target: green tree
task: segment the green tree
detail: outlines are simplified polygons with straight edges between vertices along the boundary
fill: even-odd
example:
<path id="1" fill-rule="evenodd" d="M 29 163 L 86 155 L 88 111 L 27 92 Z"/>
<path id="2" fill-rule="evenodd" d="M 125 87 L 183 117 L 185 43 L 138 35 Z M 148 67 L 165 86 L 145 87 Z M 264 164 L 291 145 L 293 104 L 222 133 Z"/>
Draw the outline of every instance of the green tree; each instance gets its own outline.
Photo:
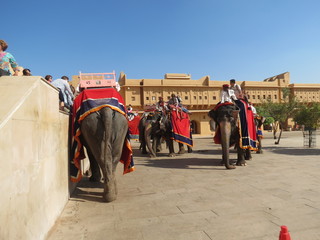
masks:
<path id="1" fill-rule="evenodd" d="M 320 126 L 320 103 L 317 103 L 313 102 L 315 103 L 305 104 L 307 105 L 302 105 L 297 112 L 294 118 L 294 121 L 298 123 L 300 125 L 304 125 L 306 130 L 310 133 L 308 135 L 309 137 L 309 147 L 311 147 L 313 138 L 312 136 L 314 132 L 313 130 Z"/>
<path id="2" fill-rule="evenodd" d="M 266 118 L 267 117 L 271 117 L 274 119 L 273 130 L 274 139 L 277 139 L 277 130 L 280 129 L 280 133 L 279 134 L 278 139 L 275 143 L 275 144 L 279 144 L 283 130 L 286 125 L 289 118 L 294 116 L 294 114 L 297 109 L 299 105 L 299 103 L 294 96 L 290 94 L 290 89 L 288 88 L 283 88 L 282 90 L 282 94 L 283 96 L 280 102 L 276 103 L 272 102 L 270 98 L 263 102 L 262 103 L 259 108 Z"/>

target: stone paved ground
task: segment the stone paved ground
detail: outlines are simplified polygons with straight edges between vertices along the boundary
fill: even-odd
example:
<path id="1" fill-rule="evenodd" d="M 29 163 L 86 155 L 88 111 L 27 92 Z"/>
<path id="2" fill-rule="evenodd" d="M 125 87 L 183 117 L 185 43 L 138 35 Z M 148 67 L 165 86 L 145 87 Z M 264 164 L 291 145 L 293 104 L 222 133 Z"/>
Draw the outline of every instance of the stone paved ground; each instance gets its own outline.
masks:
<path id="1" fill-rule="evenodd" d="M 93 184 L 84 179 L 79 185 L 48 237 L 49 240 L 65 239 L 152 240 L 258 240 L 278 240 L 280 225 L 287 225 L 293 240 L 315 240 L 320 239 L 320 148 L 307 149 L 303 147 L 302 132 L 284 132 L 280 145 L 275 145 L 270 133 L 265 133 L 264 146 L 264 154 L 253 154 L 254 159 L 245 167 L 238 167 L 234 170 L 227 170 L 219 164 L 221 157 L 221 150 L 219 146 L 213 144 L 211 137 L 195 139 L 194 153 L 168 158 L 163 151 L 160 157 L 153 159 L 140 155 L 138 149 L 138 143 L 133 143 L 136 167 L 136 171 L 123 176 L 121 164 L 117 170 L 119 191 L 117 200 L 111 203 L 102 203 L 101 198 L 102 188 L 100 184 Z M 236 153 L 232 150 L 231 158 L 236 159 Z"/>

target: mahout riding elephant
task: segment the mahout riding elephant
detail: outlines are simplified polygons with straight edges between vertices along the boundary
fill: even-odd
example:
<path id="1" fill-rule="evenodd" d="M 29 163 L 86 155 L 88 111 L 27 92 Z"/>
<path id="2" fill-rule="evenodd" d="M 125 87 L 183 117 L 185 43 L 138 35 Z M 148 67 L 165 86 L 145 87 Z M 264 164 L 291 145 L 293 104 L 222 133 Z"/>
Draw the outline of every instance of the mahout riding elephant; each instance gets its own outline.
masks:
<path id="1" fill-rule="evenodd" d="M 234 169 L 235 167 L 234 165 L 230 164 L 229 159 L 229 147 L 235 144 L 237 151 L 237 159 L 236 166 L 242 166 L 246 165 L 246 160 L 251 159 L 251 155 L 250 150 L 246 150 L 240 147 L 240 142 L 241 138 L 240 137 L 238 122 L 238 117 L 240 110 L 236 105 L 232 104 L 225 104 L 216 109 L 212 109 L 208 114 L 211 119 L 210 124 L 212 126 L 214 120 L 217 124 L 218 128 L 216 133 L 220 136 L 220 141 L 222 148 L 222 161 L 227 169 Z"/>
<path id="2" fill-rule="evenodd" d="M 126 117 L 120 113 L 111 109 L 111 108 L 106 107 L 97 112 L 92 113 L 83 120 L 80 126 L 83 140 L 89 156 L 90 165 L 92 173 L 90 181 L 101 181 L 100 167 L 102 172 L 104 180 L 104 190 L 103 197 L 105 201 L 110 202 L 116 199 L 117 195 L 117 188 L 115 172 L 121 156 L 123 148 L 123 144 L 125 140 L 128 129 L 128 123 Z"/>
<path id="3" fill-rule="evenodd" d="M 261 154 L 263 153 L 262 146 L 262 140 L 263 136 L 262 131 L 262 126 L 265 120 L 265 117 L 257 115 L 254 119 L 257 131 L 258 151 L 257 149 L 256 153 Z"/>

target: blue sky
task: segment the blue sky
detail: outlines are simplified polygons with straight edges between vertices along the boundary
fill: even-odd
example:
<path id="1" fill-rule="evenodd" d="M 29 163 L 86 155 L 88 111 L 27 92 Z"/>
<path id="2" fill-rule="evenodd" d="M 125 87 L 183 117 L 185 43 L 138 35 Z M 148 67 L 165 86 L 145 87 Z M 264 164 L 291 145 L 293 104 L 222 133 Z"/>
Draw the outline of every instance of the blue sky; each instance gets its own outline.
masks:
<path id="1" fill-rule="evenodd" d="M 219 0 L 94 0 L 88 1 L 78 0 L 28 0 L 17 0 L 4 3 L 5 11 L 1 10 L 1 23 L 0 39 L 6 40 L 9 45 L 8 52 L 12 53 L 20 65 L 31 70 L 34 76 L 50 74 L 55 78 L 75 75 L 79 72 L 109 72 L 113 70 L 118 74 L 122 71 L 126 73 L 128 78 L 163 78 L 165 73 L 189 73 L 194 80 L 209 74 L 212 80 L 228 80 L 232 78 L 241 81 L 258 81 L 285 72 L 291 72 L 291 83 L 320 83 L 320 0 Z"/>

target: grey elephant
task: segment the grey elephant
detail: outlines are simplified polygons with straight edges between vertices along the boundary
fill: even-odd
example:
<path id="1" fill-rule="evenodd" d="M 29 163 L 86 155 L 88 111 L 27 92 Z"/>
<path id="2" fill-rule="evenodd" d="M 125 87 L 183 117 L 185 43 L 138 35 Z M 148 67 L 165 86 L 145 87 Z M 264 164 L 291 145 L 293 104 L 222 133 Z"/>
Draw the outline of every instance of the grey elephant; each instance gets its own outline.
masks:
<path id="1" fill-rule="evenodd" d="M 166 141 L 169 151 L 169 156 L 171 157 L 175 156 L 173 144 L 171 125 L 170 120 L 167 115 L 166 115 L 161 112 L 151 112 L 143 116 L 140 121 L 139 126 L 139 138 L 141 143 L 142 153 L 147 153 L 146 148 L 148 148 L 151 157 L 156 157 L 157 152 L 161 151 L 161 140 L 163 137 Z"/>
<path id="2" fill-rule="evenodd" d="M 139 139 L 141 144 L 140 148 L 141 148 L 143 154 L 147 154 L 147 147 L 151 157 L 156 157 L 157 153 L 161 151 L 161 140 L 164 138 L 166 142 L 169 152 L 168 156 L 171 157 L 175 156 L 175 152 L 174 147 L 172 129 L 170 115 L 163 113 L 159 111 L 153 112 L 148 112 L 143 115 L 140 121 L 139 126 Z M 178 154 L 184 154 L 186 151 L 183 143 L 178 143 L 179 149 Z M 189 145 L 187 152 L 192 153 L 192 148 Z"/>
<path id="3" fill-rule="evenodd" d="M 78 180 L 82 176 L 79 176 L 79 160 L 83 158 L 83 150 L 82 145 L 86 147 L 89 158 L 92 175 L 90 178 L 91 181 L 100 181 L 101 177 L 100 168 L 103 176 L 104 186 L 103 199 L 107 202 L 111 202 L 117 198 L 117 188 L 115 172 L 118 164 L 120 160 L 128 160 L 128 157 L 132 157 L 132 151 L 126 139 L 128 132 L 128 122 L 124 112 L 123 106 L 114 101 L 114 98 L 104 98 L 106 104 L 102 104 L 100 99 L 92 99 L 85 101 L 81 101 L 84 99 L 76 99 L 74 104 L 75 108 L 73 114 L 76 120 L 74 122 L 74 130 L 76 149 L 75 157 L 73 159 L 73 163 L 78 169 L 74 169 L 74 166 L 71 164 L 71 176 L 75 176 L 73 181 Z M 132 165 L 129 166 L 128 162 L 124 162 L 125 168 L 124 173 L 132 171 Z M 77 174 L 72 174 L 74 170 L 78 170 Z M 87 92 L 88 97 L 90 97 L 90 92 Z M 120 94 L 115 96 L 121 98 Z M 91 104 L 91 106 L 85 105 L 86 104 Z M 119 106 L 113 106 L 117 104 Z"/>
<path id="4" fill-rule="evenodd" d="M 215 121 L 218 127 L 217 132 L 216 139 L 219 134 L 220 138 L 219 138 L 222 148 L 222 162 L 227 169 L 233 169 L 236 167 L 232 164 L 230 164 L 229 154 L 229 150 L 230 146 L 235 145 L 237 150 L 237 160 L 236 165 L 241 166 L 247 165 L 245 160 L 251 159 L 251 155 L 250 151 L 245 149 L 241 148 L 238 121 L 238 117 L 240 110 L 237 106 L 233 104 L 223 105 L 216 109 L 211 110 L 208 115 L 211 119 L 210 123 L 211 127 L 215 123 L 212 121 Z M 218 143 L 217 139 L 215 143 Z"/>

